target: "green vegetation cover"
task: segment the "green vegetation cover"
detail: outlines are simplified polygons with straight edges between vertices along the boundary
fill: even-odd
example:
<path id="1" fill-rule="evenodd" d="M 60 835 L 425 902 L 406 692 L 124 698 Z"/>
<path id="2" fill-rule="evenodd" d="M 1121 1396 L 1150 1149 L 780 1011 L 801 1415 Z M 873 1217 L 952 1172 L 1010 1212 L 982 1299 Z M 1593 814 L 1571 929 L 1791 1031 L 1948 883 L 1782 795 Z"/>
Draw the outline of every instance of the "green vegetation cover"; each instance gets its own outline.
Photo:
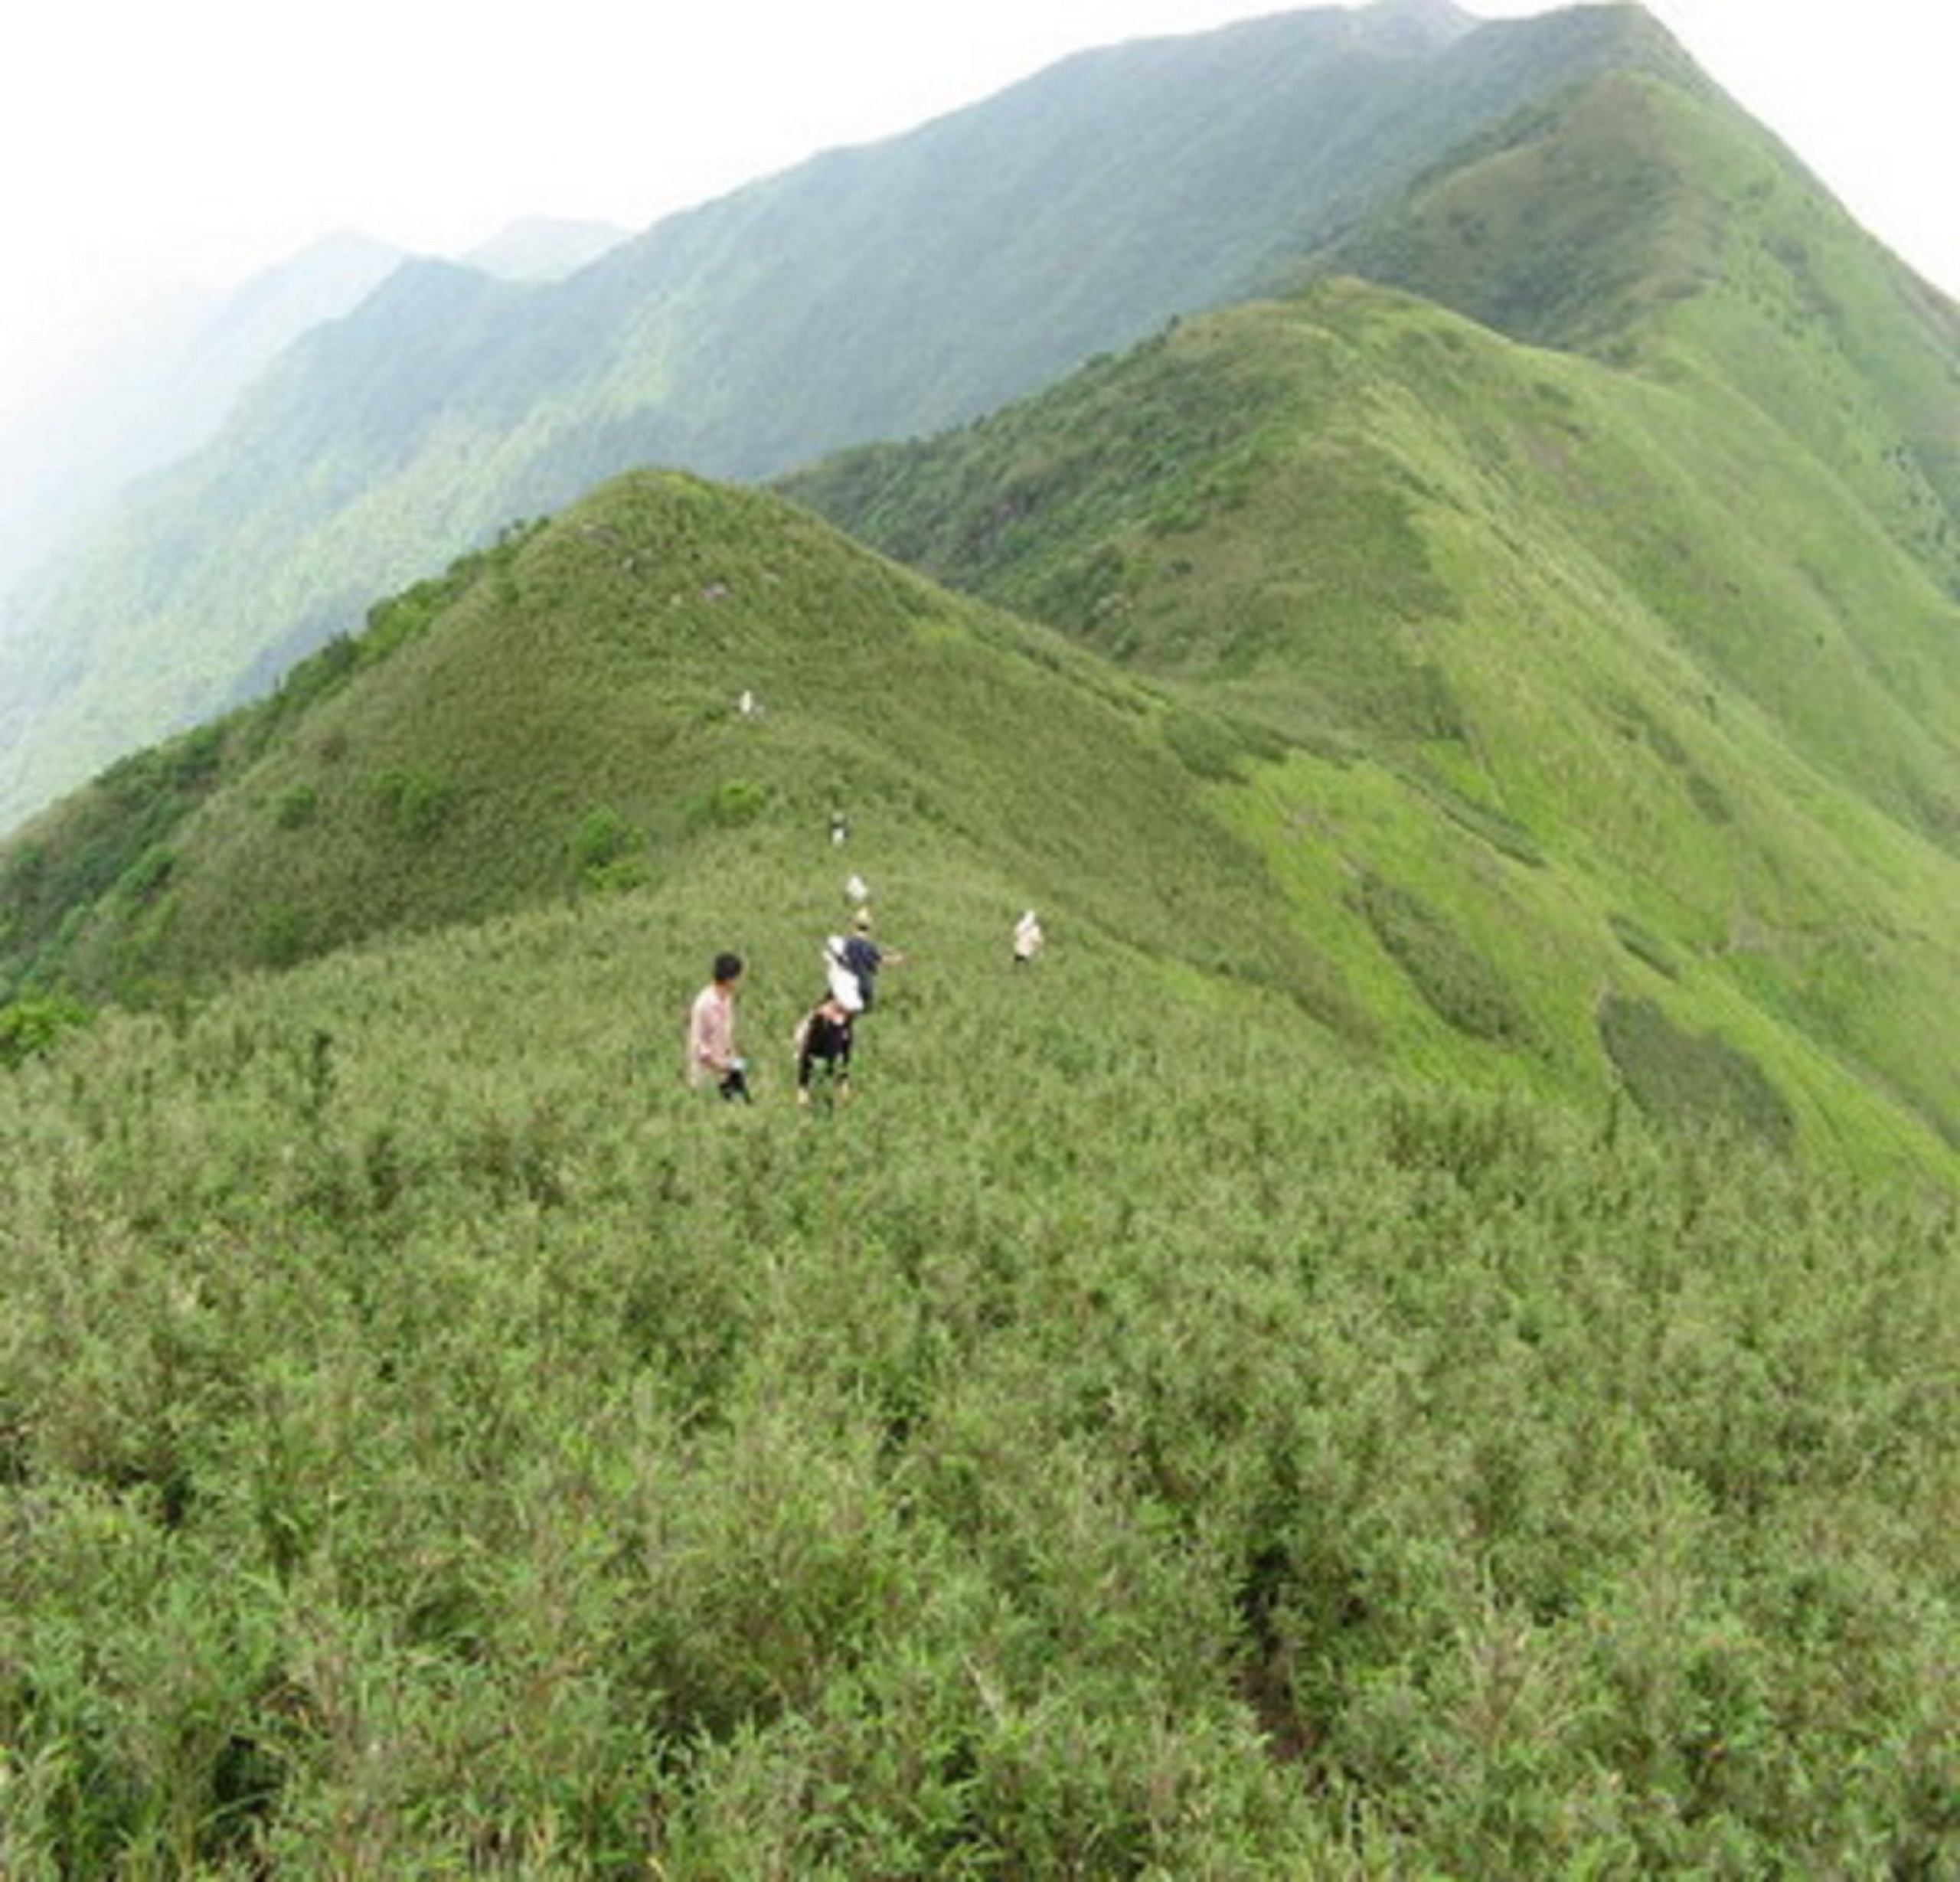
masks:
<path id="1" fill-rule="evenodd" d="M 1428 764 L 1456 735 L 1405 726 L 1371 754 L 1320 751 L 1173 674 L 1133 674 L 879 560 L 782 499 L 655 475 L 627 479 L 398 597 L 258 707 L 110 773 L 6 855 L 15 950 L 0 1081 L 0 1856 L 20 1874 L 1305 1874 L 1941 1871 L 1954 1861 L 1957 1249 L 1951 1154 L 1655 896 L 1627 914 L 1560 821 L 1511 822 Z M 848 1108 L 799 1109 L 789 1041 L 861 871 L 899 965 L 864 1021 Z M 737 948 L 753 1107 L 684 1089 L 681 1020 L 716 950 Z M 1051 938 L 1032 967 L 1010 959 L 1011 923 L 1032 901 Z M 1630 762 L 1681 770 L 1656 718 Z M 110 882 L 57 912 L 34 885 Z M 89 1018 L 75 991 L 139 1000 Z M 1390 299 L 1364 323 L 1434 318 Z"/>
<path id="2" fill-rule="evenodd" d="M 1747 404 L 1576 356 L 1517 346 L 1420 301 L 1340 280 L 1195 322 L 945 439 L 848 455 L 786 487 L 908 561 L 1054 624 L 1180 703 L 1172 727 L 1219 813 L 1258 845 L 1318 946 L 1409 1064 L 1602 1096 L 1623 1080 L 1615 1001 L 1651 1002 L 1681 1037 L 1717 1037 L 1777 1095 L 1746 1109 L 1780 1140 L 1795 1135 L 1864 1158 L 1885 1141 L 1938 1168 L 1960 1123 L 1949 917 L 1960 905 L 1960 862 L 1944 805 L 1960 756 L 1960 616 L 1909 547 L 1823 488 L 1818 462 Z M 1805 542 L 1829 583 L 1792 580 L 1790 517 L 1805 517 Z M 1683 1081 L 1645 1077 L 1630 1087 L 1668 1108 Z"/>
<path id="3" fill-rule="evenodd" d="M 315 471 L 400 528 L 395 593 L 352 583 L 263 699 L 123 757 L 0 847 L 0 1874 L 65 1876 L 1944 1876 L 1959 1867 L 1960 1253 L 1953 310 L 1914 284 L 1624 9 L 1462 34 L 1452 11 L 1397 8 L 1371 24 L 1461 48 L 1514 103 L 1321 250 L 1270 256 L 1289 292 L 1182 321 L 956 431 L 836 459 L 769 493 L 642 468 L 430 556 L 416 507 L 326 446 L 343 423 L 384 453 L 400 400 L 446 395 L 374 333 L 371 404 L 277 394 L 321 426 Z M 863 877 L 893 947 L 844 1109 L 795 1106 L 789 1044 Z M 681 1025 L 716 952 L 737 949 L 753 1107 L 684 1088 Z M 579 348 L 548 319 L 513 327 L 442 274 L 409 279 L 479 367 Z M 1640 56 L 1592 86 L 1565 54 L 1612 43 Z M 252 592 L 262 620 L 299 604 L 269 563 Z M 1050 947 L 1017 966 L 1009 934 L 1032 905 Z"/>
<path id="4" fill-rule="evenodd" d="M 353 315 L 312 333 L 243 398 L 225 430 L 194 456 L 149 480 L 49 579 L 0 640 L 0 829 L 133 748 L 191 726 L 270 686 L 293 661 L 358 624 L 368 604 L 619 471 L 658 462 L 722 476 L 766 476 L 855 441 L 929 433 L 1041 386 L 1095 352 L 1143 337 L 1171 315 L 1258 292 L 1470 136 L 1578 74 L 1655 53 L 1640 15 L 1612 8 L 1483 31 L 1453 8 L 1318 8 L 1086 54 L 900 138 L 827 155 L 659 224 L 561 283 L 516 284 L 441 263 L 407 266 Z"/>
<path id="5" fill-rule="evenodd" d="M 1009 961 L 1019 877 L 853 830 L 845 854 L 874 875 L 885 934 L 909 954 L 861 1024 L 851 1107 L 805 1114 L 790 1099 L 789 1031 L 817 985 L 814 939 L 841 906 L 822 832 L 795 865 L 752 826 L 723 831 L 673 879 L 259 977 L 174 1014 L 109 1016 L 0 1080 L 0 1861 L 10 1875 L 1166 1876 L 1946 1874 L 1955 1861 L 1957 1243 L 1951 1198 L 1846 1183 L 1713 1128 L 1687 1139 L 1540 1103 L 1358 1074 L 1291 1001 L 1151 959 L 1056 906 L 1040 962 Z M 681 1086 L 680 1019 L 717 946 L 749 956 L 740 1018 L 759 1096 L 746 1109 Z"/>
<path id="6" fill-rule="evenodd" d="M 0 855 L 11 982 L 155 1002 L 206 988 L 240 968 L 280 966 L 354 943 L 683 872 L 719 832 L 744 828 L 793 856 L 839 812 L 892 844 L 997 858 L 1037 900 L 1059 897 L 1134 945 L 1285 989 L 1336 1025 L 1357 1025 L 1312 944 L 1269 887 L 1263 859 L 1194 793 L 1171 702 L 1037 629 L 934 587 L 775 496 L 652 472 L 614 481 L 548 524 L 521 530 L 376 609 L 367 629 L 303 662 L 267 702 L 116 767 L 38 822 Z"/>

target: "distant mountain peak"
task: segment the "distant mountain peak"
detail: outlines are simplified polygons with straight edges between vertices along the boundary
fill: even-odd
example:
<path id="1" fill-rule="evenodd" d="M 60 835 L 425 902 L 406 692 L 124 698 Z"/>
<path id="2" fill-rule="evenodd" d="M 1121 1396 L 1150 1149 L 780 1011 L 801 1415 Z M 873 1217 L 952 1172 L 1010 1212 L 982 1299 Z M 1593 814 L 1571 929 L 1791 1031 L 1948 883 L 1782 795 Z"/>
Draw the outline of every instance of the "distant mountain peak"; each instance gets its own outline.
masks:
<path id="1" fill-rule="evenodd" d="M 600 221 L 533 217 L 514 221 L 486 242 L 465 253 L 459 259 L 467 265 L 504 279 L 531 281 L 551 281 L 572 274 L 626 239 L 630 231 Z"/>
<path id="2" fill-rule="evenodd" d="M 1374 0 L 1373 4 L 1358 10 L 1357 18 L 1378 31 L 1382 28 L 1418 41 L 1425 46 L 1446 43 L 1475 29 L 1482 22 L 1450 0 Z"/>

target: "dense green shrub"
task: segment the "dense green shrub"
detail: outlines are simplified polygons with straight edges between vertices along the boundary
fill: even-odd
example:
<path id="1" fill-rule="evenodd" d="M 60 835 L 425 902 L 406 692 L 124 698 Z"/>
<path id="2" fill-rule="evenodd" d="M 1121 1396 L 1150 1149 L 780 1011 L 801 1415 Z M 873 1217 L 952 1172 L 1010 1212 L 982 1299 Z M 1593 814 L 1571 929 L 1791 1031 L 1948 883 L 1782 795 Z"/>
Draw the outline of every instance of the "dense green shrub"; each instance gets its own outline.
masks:
<path id="1" fill-rule="evenodd" d="M 1166 999 L 1161 971 L 1065 921 L 1032 970 L 1007 965 L 988 884 L 886 907 L 914 952 L 861 1031 L 858 1093 L 835 1115 L 799 1113 L 786 1089 L 806 909 L 754 928 L 742 1014 L 759 1099 L 731 1110 L 681 1086 L 677 1035 L 694 978 L 646 943 L 731 932 L 756 884 L 736 877 L 704 898 L 607 897 L 253 982 L 165 1020 L 110 1017 L 0 1086 L 0 1864 L 9 1874 L 1062 1875 L 1941 1874 L 1960 1852 L 1954 1796 L 1956 1232 L 1950 1202 L 1843 1184 L 1733 1142 L 1593 1127 L 1534 1103 L 1379 1083 L 1337 1070 L 1285 1001 Z"/>
<path id="2" fill-rule="evenodd" d="M 28 995 L 0 1003 L 0 1066 L 15 1067 L 48 1050 L 63 1034 L 87 1021 L 88 1009 L 64 995 Z"/>
<path id="3" fill-rule="evenodd" d="M 393 830 L 410 841 L 424 841 L 439 830 L 454 809 L 456 794 L 454 786 L 438 776 L 416 769 L 394 769 L 377 776 L 371 783 L 371 795 L 384 811 Z"/>
<path id="4" fill-rule="evenodd" d="M 1689 1129 L 1719 1128 L 1746 1132 L 1779 1149 L 1788 1150 L 1795 1141 L 1795 1120 L 1788 1104 L 1756 1063 L 1740 1049 L 1714 1034 L 1692 1034 L 1679 1027 L 1651 1000 L 1609 995 L 1600 1005 L 1598 1023 L 1602 1041 L 1628 1093 L 1646 1113 L 1666 1123 Z"/>
<path id="5" fill-rule="evenodd" d="M 168 881 L 177 864 L 175 853 L 166 846 L 158 843 L 143 851 L 116 885 L 118 894 L 129 902 L 141 903 L 152 901 Z"/>
<path id="6" fill-rule="evenodd" d="M 1543 848 L 1529 830 L 1489 805 L 1432 783 L 1423 785 L 1424 793 L 1455 823 L 1483 839 L 1498 852 L 1530 867 L 1544 867 L 1547 860 Z"/>
<path id="7" fill-rule="evenodd" d="M 1442 914 L 1411 892 L 1370 871 L 1360 881 L 1357 892 L 1361 909 L 1378 939 L 1429 1005 L 1448 1023 L 1473 1038 L 1514 1044 L 1526 1037 L 1528 1025 L 1517 1000 L 1488 961 L 1455 932 Z"/>
<path id="8" fill-rule="evenodd" d="M 689 798 L 684 808 L 687 827 L 694 831 L 737 828 L 760 818 L 770 808 L 773 794 L 768 784 L 753 779 L 730 778 Z"/>
<path id="9" fill-rule="evenodd" d="M 1649 926 L 1622 913 L 1615 911 L 1608 917 L 1614 936 L 1627 952 L 1671 981 L 1679 978 L 1681 969 L 1673 952 Z"/>
<path id="10" fill-rule="evenodd" d="M 1168 713 L 1165 721 L 1165 738 L 1183 763 L 1197 776 L 1213 782 L 1227 781 L 1236 775 L 1248 754 L 1245 740 L 1230 726 L 1215 714 L 1181 706 Z"/>
<path id="11" fill-rule="evenodd" d="M 311 949 L 310 926 L 305 912 L 291 903 L 280 900 L 259 911 L 253 930 L 253 951 L 259 964 L 280 969 L 293 966 L 305 958 Z"/>
<path id="12" fill-rule="evenodd" d="M 575 879 L 583 887 L 615 891 L 642 885 L 648 876 L 646 860 L 641 851 L 645 839 L 629 821 L 610 807 L 600 806 L 586 813 L 575 828 L 567 849 Z"/>
<path id="13" fill-rule="evenodd" d="M 299 830 L 312 823 L 318 815 L 319 801 L 318 788 L 309 783 L 292 786 L 281 793 L 273 806 L 274 821 L 279 828 L 286 831 Z"/>

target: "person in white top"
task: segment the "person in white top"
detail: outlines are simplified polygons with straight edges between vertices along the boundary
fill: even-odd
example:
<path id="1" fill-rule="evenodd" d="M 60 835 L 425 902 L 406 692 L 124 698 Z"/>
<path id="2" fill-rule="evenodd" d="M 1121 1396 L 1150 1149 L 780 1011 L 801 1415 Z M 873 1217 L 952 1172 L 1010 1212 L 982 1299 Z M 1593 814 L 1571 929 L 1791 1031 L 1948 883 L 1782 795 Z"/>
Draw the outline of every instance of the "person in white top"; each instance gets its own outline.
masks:
<path id="1" fill-rule="evenodd" d="M 1017 965 L 1024 965 L 1032 962 L 1041 952 L 1045 944 L 1045 936 L 1034 910 L 1028 910 L 1023 913 L 1015 925 L 1013 935 L 1013 959 Z"/>

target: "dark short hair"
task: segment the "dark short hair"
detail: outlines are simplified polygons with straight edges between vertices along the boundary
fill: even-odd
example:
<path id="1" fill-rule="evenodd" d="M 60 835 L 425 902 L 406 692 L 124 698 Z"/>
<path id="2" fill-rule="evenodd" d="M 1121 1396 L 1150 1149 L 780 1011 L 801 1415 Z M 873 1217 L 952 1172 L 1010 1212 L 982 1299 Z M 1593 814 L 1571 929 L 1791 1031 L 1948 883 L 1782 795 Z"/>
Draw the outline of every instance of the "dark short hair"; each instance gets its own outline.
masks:
<path id="1" fill-rule="evenodd" d="M 718 982 L 730 982 L 738 978 L 743 970 L 743 963 L 740 956 L 734 953 L 724 952 L 715 956 L 713 971 L 714 979 Z"/>

